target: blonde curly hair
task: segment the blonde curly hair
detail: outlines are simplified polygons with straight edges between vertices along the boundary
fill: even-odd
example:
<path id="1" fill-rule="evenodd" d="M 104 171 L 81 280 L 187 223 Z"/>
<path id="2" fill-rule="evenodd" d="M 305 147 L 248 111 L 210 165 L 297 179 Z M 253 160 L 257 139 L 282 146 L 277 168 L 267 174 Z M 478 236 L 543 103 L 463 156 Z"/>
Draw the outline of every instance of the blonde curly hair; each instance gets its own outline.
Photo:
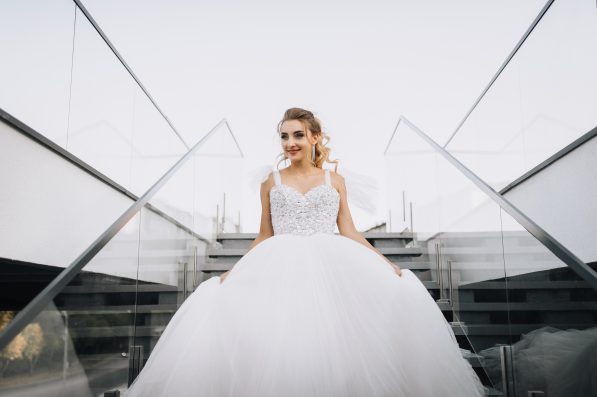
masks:
<path id="1" fill-rule="evenodd" d="M 284 122 L 290 120 L 298 120 L 304 127 L 310 131 L 311 135 L 317 138 L 317 141 L 315 145 L 315 160 L 311 162 L 318 168 L 323 168 L 323 162 L 336 163 L 334 171 L 337 171 L 339 159 L 329 160 L 329 156 L 331 149 L 326 146 L 330 139 L 329 135 L 322 131 L 320 120 L 310 111 L 300 108 L 295 107 L 286 110 L 282 119 L 278 124 L 277 130 L 279 135 L 281 133 L 280 129 Z M 277 168 L 279 167 L 279 163 L 286 160 L 288 158 L 283 151 L 276 157 L 283 157 L 277 163 Z"/>

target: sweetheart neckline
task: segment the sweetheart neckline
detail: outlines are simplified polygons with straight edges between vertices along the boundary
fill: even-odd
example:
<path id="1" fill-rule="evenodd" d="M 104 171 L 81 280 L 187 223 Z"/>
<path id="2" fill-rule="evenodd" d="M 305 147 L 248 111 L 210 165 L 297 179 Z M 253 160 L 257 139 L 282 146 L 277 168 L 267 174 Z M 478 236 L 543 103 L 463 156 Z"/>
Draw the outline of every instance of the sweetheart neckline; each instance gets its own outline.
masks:
<path id="1" fill-rule="evenodd" d="M 272 189 L 277 186 L 283 186 L 291 189 L 303 197 L 305 197 L 311 192 L 317 188 L 319 188 L 323 186 L 329 186 L 339 197 L 339 192 L 331 185 L 326 184 L 328 183 L 322 183 L 324 184 L 317 185 L 311 188 L 304 193 L 302 193 L 292 186 L 284 184 L 285 183 L 281 183 L 279 184 L 275 184 L 272 188 Z M 270 188 L 270 192 L 271 194 L 271 190 Z"/>

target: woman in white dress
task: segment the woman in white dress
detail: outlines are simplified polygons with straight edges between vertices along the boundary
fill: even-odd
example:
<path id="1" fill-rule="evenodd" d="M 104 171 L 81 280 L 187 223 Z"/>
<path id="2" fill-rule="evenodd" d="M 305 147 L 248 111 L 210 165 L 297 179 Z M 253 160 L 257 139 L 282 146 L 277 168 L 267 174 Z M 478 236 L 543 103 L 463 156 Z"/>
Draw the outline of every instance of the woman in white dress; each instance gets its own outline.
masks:
<path id="1" fill-rule="evenodd" d="M 462 357 L 453 332 L 437 305 L 419 279 L 408 269 L 403 270 L 389 261 L 355 229 L 348 206 L 345 180 L 341 175 L 322 168 L 329 154 L 319 120 L 309 111 L 298 108 L 287 109 L 278 127 L 284 156 L 290 159 L 290 167 L 270 173 L 261 186 L 262 217 L 259 234 L 248 251 L 230 271 L 202 282 L 178 310 L 161 336 L 145 366 L 129 390 L 126 396 L 310 396 L 475 397 L 484 395 L 484 388 L 470 364 Z M 334 234 L 336 224 L 340 234 Z"/>

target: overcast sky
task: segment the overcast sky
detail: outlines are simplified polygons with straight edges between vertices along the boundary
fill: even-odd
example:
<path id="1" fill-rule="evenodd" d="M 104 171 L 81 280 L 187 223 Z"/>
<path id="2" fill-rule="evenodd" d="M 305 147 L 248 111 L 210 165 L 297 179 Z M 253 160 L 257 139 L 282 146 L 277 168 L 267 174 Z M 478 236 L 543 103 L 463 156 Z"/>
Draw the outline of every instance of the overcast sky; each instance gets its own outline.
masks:
<path id="1" fill-rule="evenodd" d="M 543 6 L 544 2 L 535 0 L 481 1 L 268 1 L 128 1 L 84 0 L 86 6 L 187 141 L 194 141 L 223 117 L 227 119 L 246 157 L 246 169 L 273 162 L 279 150 L 274 130 L 285 109 L 295 106 L 307 108 L 319 116 L 330 138 L 331 156 L 352 169 L 378 177 L 381 184 L 386 184 L 382 153 L 399 115 L 403 114 L 443 144 Z M 257 230 L 259 218 L 259 202 L 248 193 L 243 219 L 244 229 Z M 358 226 L 372 225 L 375 220 L 357 211 L 353 215 Z"/>
<path id="2" fill-rule="evenodd" d="M 544 0 L 457 1 L 422 0 L 412 1 L 209 1 L 83 0 L 85 5 L 112 42 L 187 142 L 194 143 L 220 120 L 226 118 L 245 156 L 242 172 L 273 162 L 280 150 L 275 128 L 285 109 L 296 106 L 310 109 L 322 120 L 324 131 L 330 135 L 331 158 L 340 158 L 339 173 L 344 165 L 352 170 L 378 178 L 383 190 L 387 184 L 383 153 L 398 117 L 404 115 L 441 143 L 445 142 L 544 5 Z M 260 211 L 258 192 L 245 185 L 241 218 L 244 231 L 258 231 Z M 386 209 L 382 194 L 378 215 L 372 217 L 353 209 L 355 223 L 360 230 L 385 220 Z M 69 41 L 68 4 L 63 0 L 60 20 L 51 29 L 61 29 L 64 54 L 70 51 Z M 28 1 L 22 5 L 24 17 L 38 12 Z M 46 16 L 36 15 L 41 25 L 52 19 L 45 9 Z"/>

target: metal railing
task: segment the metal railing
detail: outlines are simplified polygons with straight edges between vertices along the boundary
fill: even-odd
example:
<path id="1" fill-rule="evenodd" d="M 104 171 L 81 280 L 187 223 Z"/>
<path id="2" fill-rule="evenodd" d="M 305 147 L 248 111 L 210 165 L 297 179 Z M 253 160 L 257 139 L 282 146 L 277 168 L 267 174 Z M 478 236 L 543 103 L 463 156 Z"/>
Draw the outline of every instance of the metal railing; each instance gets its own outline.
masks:
<path id="1" fill-rule="evenodd" d="M 475 101 L 469 110 L 445 143 L 442 147 L 446 148 L 451 141 L 458 132 L 475 109 L 493 85 L 521 47 L 527 39 L 555 0 L 548 0 L 539 13 L 510 53 L 488 84 Z"/>
<path id="2" fill-rule="evenodd" d="M 222 119 L 184 155 L 140 197 L 111 225 L 86 249 L 30 302 L 14 318 L 0 334 L 0 350 L 10 343 L 14 337 L 42 311 L 54 298 L 102 249 L 143 207 L 147 205 L 152 198 L 169 179 L 191 158 L 198 148 L 215 133 L 221 125 L 227 124 L 226 120 Z"/>
<path id="3" fill-rule="evenodd" d="M 400 116 L 392 135 L 384 151 L 384 155 L 386 155 L 399 127 L 400 123 L 404 123 L 415 132 L 437 152 L 441 155 L 485 193 L 511 216 L 543 245 L 561 260 L 597 291 L 597 272 L 581 260 L 546 231 L 538 225 L 503 196 L 497 192 L 489 185 L 458 160 L 415 125 L 403 116 Z"/>

